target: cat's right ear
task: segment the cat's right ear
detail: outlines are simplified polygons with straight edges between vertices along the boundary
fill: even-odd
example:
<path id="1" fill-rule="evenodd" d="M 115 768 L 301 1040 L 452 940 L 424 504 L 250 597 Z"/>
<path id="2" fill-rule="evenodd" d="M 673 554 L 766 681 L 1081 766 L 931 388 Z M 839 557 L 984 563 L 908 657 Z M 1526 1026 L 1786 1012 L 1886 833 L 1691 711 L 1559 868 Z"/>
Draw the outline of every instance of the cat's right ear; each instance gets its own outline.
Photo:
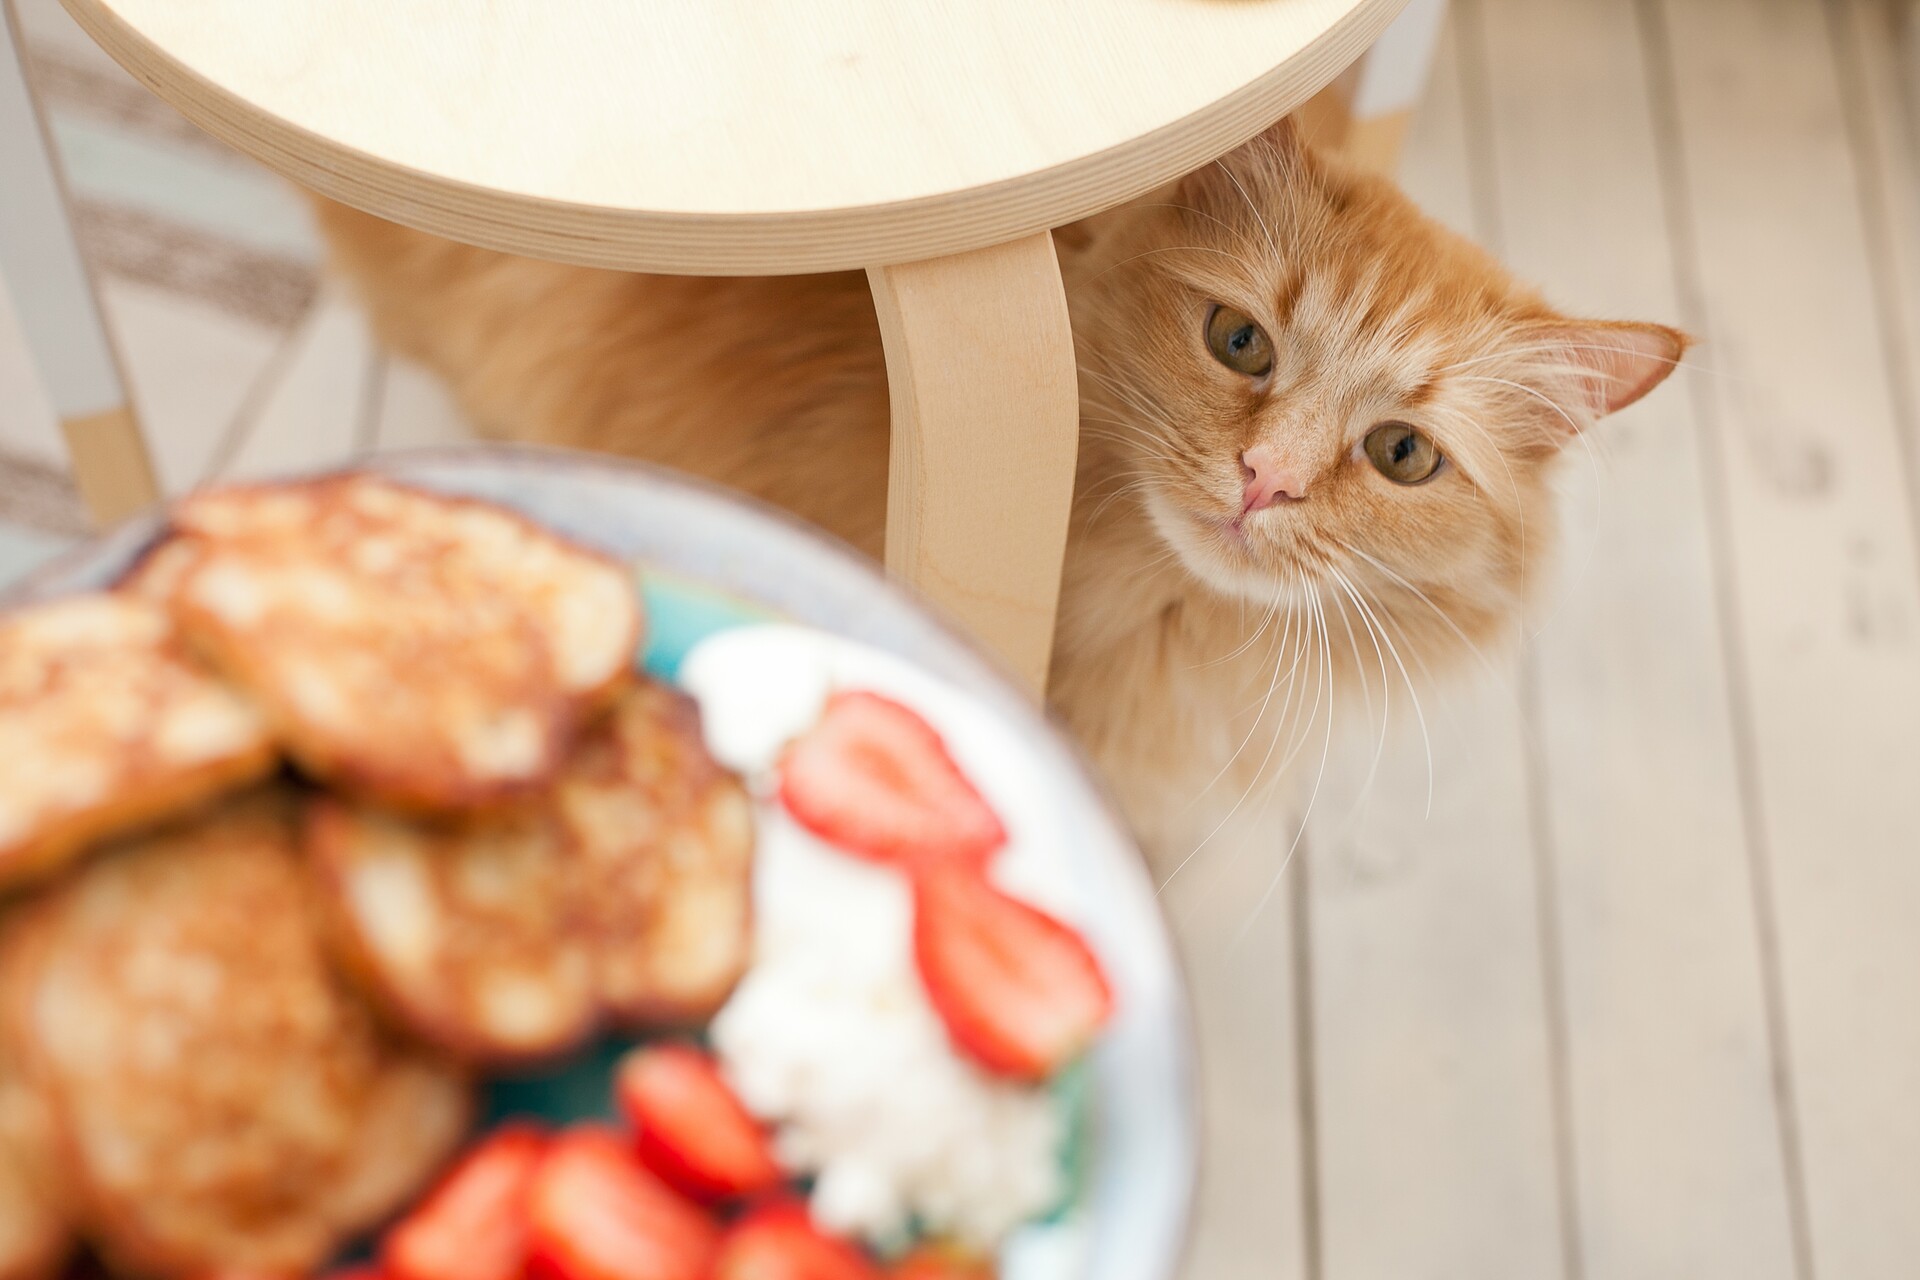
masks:
<path id="1" fill-rule="evenodd" d="M 1285 117 L 1218 159 L 1190 173 L 1180 180 L 1174 194 L 1173 202 L 1205 210 L 1244 200 L 1253 174 L 1289 170 L 1300 161 L 1304 150 L 1299 131 L 1292 117 Z"/>
<path id="2" fill-rule="evenodd" d="M 1553 325 L 1543 332 L 1568 364 L 1577 370 L 1593 417 L 1609 415 L 1630 406 L 1654 389 L 1677 368 L 1693 339 L 1671 326 L 1648 322 L 1588 321 Z"/>

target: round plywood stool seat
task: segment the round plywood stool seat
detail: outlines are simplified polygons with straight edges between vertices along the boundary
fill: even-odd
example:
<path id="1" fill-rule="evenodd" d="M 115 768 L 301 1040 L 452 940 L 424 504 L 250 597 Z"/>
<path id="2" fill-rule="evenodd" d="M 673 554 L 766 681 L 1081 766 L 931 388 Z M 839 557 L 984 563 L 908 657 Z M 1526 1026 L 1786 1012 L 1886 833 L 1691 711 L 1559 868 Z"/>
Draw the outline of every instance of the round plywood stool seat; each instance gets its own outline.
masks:
<path id="1" fill-rule="evenodd" d="M 1049 229 L 1132 198 L 1220 155 L 1303 102 L 1366 49 L 1406 0 L 967 0 L 810 0 L 800 3 L 491 0 L 487 5 L 348 0 L 64 0 L 85 29 L 131 72 L 207 130 L 307 186 L 378 215 L 491 248 L 611 268 L 693 274 L 776 274 L 859 268 L 869 271 L 887 345 L 894 422 L 887 562 L 989 642 L 1037 690 L 1044 682 L 1073 478 L 1078 413 L 1072 341 Z"/>

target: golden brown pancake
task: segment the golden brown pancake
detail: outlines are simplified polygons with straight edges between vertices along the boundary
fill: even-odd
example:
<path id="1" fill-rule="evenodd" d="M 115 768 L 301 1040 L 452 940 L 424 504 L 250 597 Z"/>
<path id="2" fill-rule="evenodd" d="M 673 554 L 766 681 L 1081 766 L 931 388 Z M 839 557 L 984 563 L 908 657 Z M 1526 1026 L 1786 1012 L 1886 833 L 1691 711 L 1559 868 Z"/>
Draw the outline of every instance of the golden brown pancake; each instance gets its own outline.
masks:
<path id="1" fill-rule="evenodd" d="M 30 947 L 31 913 L 24 907 L 0 913 L 0 1280 L 41 1280 L 58 1274 L 75 1244 L 64 1192 L 66 1180 L 49 1109 L 35 1084 L 29 1079 L 17 1024 Z"/>
<path id="2" fill-rule="evenodd" d="M 115 592 L 136 597 L 169 608 L 186 573 L 200 560 L 202 548 L 199 543 L 189 538 L 169 537 L 147 548 L 114 585 Z"/>
<path id="3" fill-rule="evenodd" d="M 33 1078 L 45 1095 L 71 1177 L 72 1207 L 84 1233 L 116 1270 L 178 1277 L 234 1268 L 289 1275 L 307 1272 L 416 1193 L 460 1140 L 471 1110 L 467 1083 L 458 1071 L 390 1039 L 324 959 L 309 879 L 295 852 L 290 799 L 261 792 L 175 828 L 106 851 L 46 897 L 25 983 L 20 1022 Z"/>
<path id="4" fill-rule="evenodd" d="M 706 753 L 696 703 L 688 696 L 649 681 L 621 700 L 604 728 L 585 741 L 558 791 L 559 812 L 576 843 L 584 873 L 583 909 L 595 949 L 601 997 L 612 1020 L 622 1023 L 681 1023 L 705 1019 L 723 1003 L 750 959 L 752 810 L 743 786 Z"/>
<path id="5" fill-rule="evenodd" d="M 644 680 L 623 694 L 608 718 L 592 730 L 542 803 L 510 819 L 439 825 L 328 799 L 316 802 L 308 821 L 308 850 L 333 901 L 337 936 L 347 963 L 409 1031 L 468 1059 L 495 1062 L 552 1056 L 582 1041 L 605 1019 L 624 1024 L 680 1023 L 707 1017 L 723 1003 L 749 958 L 752 827 L 749 805 L 741 785 L 707 756 L 691 699 Z"/>
<path id="6" fill-rule="evenodd" d="M 320 799 L 307 822 L 307 846 L 335 908 L 340 958 L 386 1012 L 408 1030 L 465 1058 L 496 1063 L 550 1057 L 576 1045 L 590 1035 L 600 1020 L 591 942 L 576 921 L 577 887 L 563 831 L 544 811 L 442 827 L 361 805 Z"/>
<path id="7" fill-rule="evenodd" d="M 348 475 L 302 483 L 214 490 L 187 499 L 176 512 L 175 529 L 199 551 L 192 564 L 155 563 L 151 574 L 161 586 L 176 572 L 171 604 L 186 635 L 226 676 L 257 699 L 290 753 L 308 773 L 388 805 L 427 812 L 459 811 L 512 799 L 549 781 L 580 728 L 627 679 L 642 625 L 632 577 L 619 565 L 491 504 L 421 492 L 370 476 Z"/>
<path id="8" fill-rule="evenodd" d="M 0 835 L 0 889 L 44 873 L 73 858 L 86 844 L 190 807 L 269 771 L 276 757 L 261 717 L 239 693 L 190 661 L 165 611 L 147 601 L 112 593 L 77 596 L 0 616 Z"/>

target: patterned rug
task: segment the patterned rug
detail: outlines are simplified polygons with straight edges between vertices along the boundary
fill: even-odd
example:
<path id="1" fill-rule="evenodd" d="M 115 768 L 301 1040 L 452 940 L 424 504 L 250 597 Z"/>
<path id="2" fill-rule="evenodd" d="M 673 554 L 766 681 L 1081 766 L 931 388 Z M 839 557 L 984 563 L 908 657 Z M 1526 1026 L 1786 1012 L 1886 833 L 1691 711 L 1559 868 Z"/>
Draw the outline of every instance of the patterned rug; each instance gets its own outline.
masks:
<path id="1" fill-rule="evenodd" d="M 53 0 L 16 0 L 26 38 L 32 82 L 64 170 L 75 230 L 113 310 L 115 293 L 138 292 L 146 313 L 165 312 L 170 298 L 256 348 L 278 346 L 315 299 L 320 249 L 300 197 L 281 180 L 209 137 L 138 84 L 89 41 Z M 0 409 L 0 524 L 71 535 L 86 530 L 86 521 L 67 478 L 54 435 L 45 422 L 26 423 L 18 399 Z M 32 299 L 12 299 L 16 308 L 32 305 Z"/>

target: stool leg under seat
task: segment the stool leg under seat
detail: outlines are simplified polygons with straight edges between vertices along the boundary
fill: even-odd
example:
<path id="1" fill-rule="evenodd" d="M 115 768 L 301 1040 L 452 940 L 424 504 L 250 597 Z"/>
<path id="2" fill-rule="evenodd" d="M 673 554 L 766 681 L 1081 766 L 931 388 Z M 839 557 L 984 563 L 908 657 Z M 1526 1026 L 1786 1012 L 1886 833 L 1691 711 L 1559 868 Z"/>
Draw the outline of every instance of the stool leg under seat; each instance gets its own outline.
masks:
<path id="1" fill-rule="evenodd" d="M 884 341 L 892 407 L 886 559 L 888 570 L 940 605 L 999 654 L 1038 697 L 1045 687 L 1075 476 L 1079 431 L 1077 371 L 1066 300 L 1050 231 L 1006 243 L 933 260 L 871 268 L 869 276 Z"/>
<path id="2" fill-rule="evenodd" d="M 10 4 L 0 0 L 0 149 L 0 278 L 12 299 L 37 370 L 59 418 L 81 495 L 96 522 L 107 525 L 152 504 L 159 495 L 154 473 L 94 286 L 69 221 L 56 159 L 28 83 L 21 29 Z"/>

